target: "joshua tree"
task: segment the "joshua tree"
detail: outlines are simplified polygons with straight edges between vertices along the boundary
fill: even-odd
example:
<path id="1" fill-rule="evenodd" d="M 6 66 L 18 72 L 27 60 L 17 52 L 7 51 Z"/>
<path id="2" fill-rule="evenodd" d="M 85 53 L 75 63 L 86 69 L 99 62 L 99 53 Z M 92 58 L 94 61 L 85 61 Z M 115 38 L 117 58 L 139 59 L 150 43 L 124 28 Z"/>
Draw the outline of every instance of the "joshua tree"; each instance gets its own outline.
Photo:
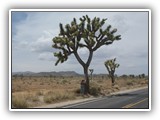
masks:
<path id="1" fill-rule="evenodd" d="M 141 74 L 142 78 L 145 78 L 145 74 L 143 74 L 145 73 Z"/>
<path id="2" fill-rule="evenodd" d="M 72 53 L 83 68 L 86 82 L 86 92 L 89 93 L 89 80 L 88 69 L 90 65 L 93 55 L 94 51 L 95 51 L 101 47 L 101 46 L 106 45 L 112 44 L 114 41 L 119 40 L 121 39 L 121 35 L 115 35 L 115 34 L 117 31 L 117 29 L 111 29 L 111 25 L 105 25 L 105 23 L 107 19 L 101 19 L 97 17 L 95 17 L 92 19 L 89 18 L 87 14 L 86 16 L 84 16 L 79 19 L 81 21 L 77 21 L 74 17 L 73 20 L 72 22 L 71 20 L 71 24 L 66 24 L 65 27 L 60 23 L 59 25 L 60 29 L 60 31 L 59 35 L 53 38 L 53 48 L 59 49 L 59 52 L 55 52 L 54 55 L 54 56 L 58 58 L 58 59 L 55 64 L 56 65 L 60 62 L 62 63 L 67 60 Z M 85 48 L 87 49 L 89 54 L 87 59 L 86 61 L 82 60 L 81 56 L 79 55 L 78 50 L 83 48 Z"/>
<path id="3" fill-rule="evenodd" d="M 112 86 L 116 85 L 115 84 L 115 76 L 114 75 L 116 67 L 117 69 L 120 65 L 117 63 L 115 63 L 116 59 L 115 57 L 114 59 L 112 59 L 108 60 L 104 63 L 108 71 L 109 75 L 109 77 L 110 77 L 112 82 Z"/>
<path id="4" fill-rule="evenodd" d="M 94 69 L 89 69 L 91 77 L 91 81 L 92 80 L 92 76 Z"/>
<path id="5" fill-rule="evenodd" d="M 145 74 L 143 74 L 145 73 L 141 74 L 140 73 L 139 78 L 145 78 Z"/>

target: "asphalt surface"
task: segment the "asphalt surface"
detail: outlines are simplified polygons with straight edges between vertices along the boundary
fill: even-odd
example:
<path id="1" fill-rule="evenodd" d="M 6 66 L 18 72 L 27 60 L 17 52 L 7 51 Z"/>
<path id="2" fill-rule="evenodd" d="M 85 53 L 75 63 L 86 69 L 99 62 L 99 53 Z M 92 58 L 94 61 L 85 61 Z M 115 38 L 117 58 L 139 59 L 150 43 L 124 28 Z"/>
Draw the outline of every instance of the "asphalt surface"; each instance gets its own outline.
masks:
<path id="1" fill-rule="evenodd" d="M 67 109 L 71 108 L 76 109 L 102 109 L 100 108 L 105 109 L 149 109 L 149 101 L 148 88 L 146 89 L 138 90 L 133 92 L 123 93 L 109 96 L 96 99 L 97 100 L 94 100 L 83 102 L 78 103 L 69 105 L 68 106 L 64 106 L 61 108 Z"/>

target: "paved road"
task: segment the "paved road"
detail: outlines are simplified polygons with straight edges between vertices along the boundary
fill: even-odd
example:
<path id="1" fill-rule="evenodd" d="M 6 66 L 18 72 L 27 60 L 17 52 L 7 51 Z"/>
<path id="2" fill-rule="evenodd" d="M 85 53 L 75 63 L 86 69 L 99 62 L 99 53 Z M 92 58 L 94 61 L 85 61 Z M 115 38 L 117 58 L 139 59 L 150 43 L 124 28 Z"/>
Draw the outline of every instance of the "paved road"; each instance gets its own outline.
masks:
<path id="1" fill-rule="evenodd" d="M 62 107 L 63 108 L 80 108 L 95 109 L 99 108 L 108 109 L 123 109 L 121 108 L 126 109 L 148 109 L 149 107 L 149 101 L 148 92 L 148 88 L 146 89 L 144 89 L 128 93 L 117 94 L 115 95 L 104 97 L 103 97 L 95 100 L 83 102 L 76 104 L 74 104 Z"/>

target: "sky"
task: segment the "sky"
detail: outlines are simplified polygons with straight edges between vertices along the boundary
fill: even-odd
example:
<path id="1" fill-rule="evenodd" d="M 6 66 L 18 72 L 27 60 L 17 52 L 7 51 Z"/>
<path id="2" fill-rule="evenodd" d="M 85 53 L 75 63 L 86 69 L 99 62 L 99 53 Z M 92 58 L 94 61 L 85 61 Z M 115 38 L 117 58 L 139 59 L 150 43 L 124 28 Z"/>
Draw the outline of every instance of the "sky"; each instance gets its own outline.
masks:
<path id="1" fill-rule="evenodd" d="M 98 74 L 99 73 L 108 73 L 104 65 L 104 62 L 109 59 L 116 58 L 116 62 L 120 64 L 120 67 L 116 69 L 116 74 L 120 75 L 127 74 L 136 74 L 136 75 L 144 73 L 144 74 L 148 74 L 148 12 L 102 12 L 56 12 L 52 11 L 48 12 L 43 12 L 37 11 L 39 12 L 12 11 L 11 18 L 12 16 L 11 22 L 12 27 L 11 32 L 12 36 L 11 40 L 12 44 L 12 72 L 19 72 L 30 71 L 34 72 L 67 71 L 74 71 L 82 74 L 83 72 L 82 66 L 78 63 L 74 55 L 69 56 L 69 59 L 65 62 L 56 66 L 55 65 L 57 58 L 53 56 L 53 53 L 57 51 L 56 49 L 52 48 L 52 43 L 53 45 L 52 39 L 59 34 L 59 23 L 62 23 L 64 25 L 70 23 L 74 18 L 78 19 L 84 15 L 88 15 L 90 18 L 99 17 L 102 19 L 107 17 L 106 25 L 112 25 L 112 29 L 117 28 L 118 29 L 117 34 L 121 35 L 121 40 L 113 42 L 111 45 L 103 46 L 94 52 L 93 56 L 92 61 L 89 68 L 94 69 L 94 73 Z M 87 49 L 82 48 L 78 50 L 78 52 L 84 61 L 87 59 L 88 53 Z"/>

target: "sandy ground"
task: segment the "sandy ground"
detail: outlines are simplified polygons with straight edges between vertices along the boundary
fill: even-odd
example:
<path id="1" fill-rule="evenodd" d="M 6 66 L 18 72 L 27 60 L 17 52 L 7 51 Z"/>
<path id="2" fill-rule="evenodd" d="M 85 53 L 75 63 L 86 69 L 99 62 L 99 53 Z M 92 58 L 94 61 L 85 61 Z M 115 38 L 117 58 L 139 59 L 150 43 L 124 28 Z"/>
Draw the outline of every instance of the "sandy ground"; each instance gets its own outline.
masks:
<path id="1" fill-rule="evenodd" d="M 97 97 L 90 96 L 90 97 L 85 98 L 76 100 L 72 100 L 59 103 L 50 104 L 36 107 L 33 108 L 59 108 L 63 106 L 74 104 L 82 102 L 91 101 L 98 99 L 99 99 L 103 96 Z M 107 96 L 113 95 L 125 93 L 132 92 L 134 91 L 143 89 L 148 88 L 147 86 L 145 87 L 137 88 L 126 90 L 116 92 L 112 93 L 109 95 Z"/>

